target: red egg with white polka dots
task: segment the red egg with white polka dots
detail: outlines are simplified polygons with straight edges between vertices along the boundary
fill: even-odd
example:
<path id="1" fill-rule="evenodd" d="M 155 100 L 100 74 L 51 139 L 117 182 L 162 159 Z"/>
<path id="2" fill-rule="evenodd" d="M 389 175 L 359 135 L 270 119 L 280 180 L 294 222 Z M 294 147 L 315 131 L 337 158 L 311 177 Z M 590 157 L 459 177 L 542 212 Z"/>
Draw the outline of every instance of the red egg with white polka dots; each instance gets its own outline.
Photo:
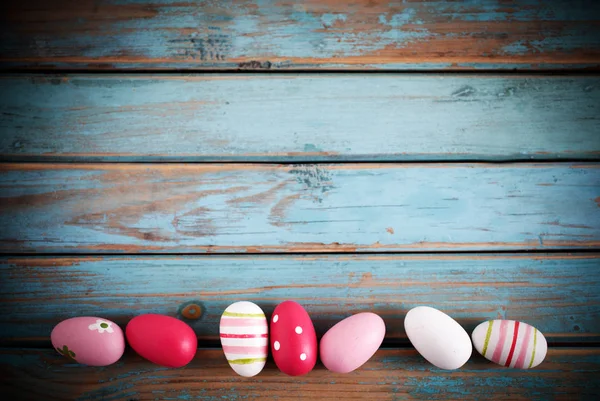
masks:
<path id="1" fill-rule="evenodd" d="M 277 306 L 271 318 L 270 329 L 270 341 L 272 354 L 278 368 L 283 372 L 291 376 L 300 376 L 308 373 L 314 368 L 317 358 L 317 340 L 315 330 L 312 322 L 308 314 L 300 304 L 292 301 L 285 301 Z"/>

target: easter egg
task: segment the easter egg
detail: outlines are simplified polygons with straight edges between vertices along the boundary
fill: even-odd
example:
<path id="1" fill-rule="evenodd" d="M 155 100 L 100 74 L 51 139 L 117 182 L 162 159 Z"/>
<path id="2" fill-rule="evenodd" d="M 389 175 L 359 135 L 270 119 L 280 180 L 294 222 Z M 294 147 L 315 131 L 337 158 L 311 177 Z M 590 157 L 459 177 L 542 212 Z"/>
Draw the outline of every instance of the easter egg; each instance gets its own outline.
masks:
<path id="1" fill-rule="evenodd" d="M 423 357 L 432 364 L 442 369 L 457 369 L 464 365 L 470 357 L 472 352 L 472 344 L 469 335 L 456 321 L 446 314 L 434 308 L 425 306 L 420 306 L 410 310 L 405 317 L 404 326 L 407 335 L 412 344 Z"/>
<path id="2" fill-rule="evenodd" d="M 473 343 L 477 351 L 487 359 L 491 361 L 504 366 L 513 368 L 526 369 L 535 367 L 543 361 L 547 352 L 547 343 L 545 338 L 542 333 L 535 328 L 525 323 L 509 320 L 491 320 L 480 324 L 475 328 L 472 334 Z"/>
<path id="3" fill-rule="evenodd" d="M 63 321 L 54 327 L 51 333 L 51 341 L 54 348 L 62 355 L 73 362 L 93 366 L 105 366 L 113 364 L 120 359 L 124 352 L 125 346 L 125 341 L 123 333 L 120 327 L 116 324 L 108 320 L 96 317 L 75 317 Z"/>
<path id="4" fill-rule="evenodd" d="M 235 372 L 244 377 L 251 377 L 260 373 L 265 365 L 268 353 L 268 326 L 266 316 L 260 307 L 251 302 L 242 301 L 234 303 L 226 308 L 221 317 L 220 324 L 220 339 L 225 356 L 229 364 Z"/>
<path id="5" fill-rule="evenodd" d="M 321 340 L 319 347 L 320 349 L 320 358 L 327 369 L 337 373 L 348 373 L 358 368 L 370 359 L 379 348 L 385 336 L 385 325 L 383 319 L 374 313 L 360 313 L 349 317 L 341 321 L 328 330 Z"/>
<path id="6" fill-rule="evenodd" d="M 312 322 L 308 314 L 301 305 L 293 301 L 285 301 L 278 305 L 275 309 L 272 316 L 270 326 L 270 337 L 271 349 L 275 363 L 280 370 L 290 376 L 298 376 L 306 374 L 312 370 L 315 365 L 317 357 L 317 342 L 315 330 Z"/>
<path id="7" fill-rule="evenodd" d="M 156 364 L 168 367 L 181 367 L 188 364 L 193 358 L 197 350 L 197 338 L 192 328 L 185 323 L 175 318 L 169 316 L 154 314 L 145 314 L 133 318 L 128 324 L 126 328 L 126 336 L 129 343 L 134 350 L 142 357 Z"/>

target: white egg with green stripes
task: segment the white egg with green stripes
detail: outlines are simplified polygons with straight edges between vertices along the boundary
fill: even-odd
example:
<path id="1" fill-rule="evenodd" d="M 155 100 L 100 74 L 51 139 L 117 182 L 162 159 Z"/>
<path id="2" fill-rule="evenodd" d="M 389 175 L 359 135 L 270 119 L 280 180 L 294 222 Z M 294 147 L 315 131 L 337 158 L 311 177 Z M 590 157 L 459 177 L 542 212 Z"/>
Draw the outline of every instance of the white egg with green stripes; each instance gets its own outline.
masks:
<path id="1" fill-rule="evenodd" d="M 220 339 L 225 356 L 232 369 L 241 376 L 248 377 L 254 376 L 261 372 L 265 365 L 268 354 L 268 324 L 265 314 L 259 306 L 251 302 L 243 301 L 232 304 L 226 308 L 221 317 L 220 324 Z"/>

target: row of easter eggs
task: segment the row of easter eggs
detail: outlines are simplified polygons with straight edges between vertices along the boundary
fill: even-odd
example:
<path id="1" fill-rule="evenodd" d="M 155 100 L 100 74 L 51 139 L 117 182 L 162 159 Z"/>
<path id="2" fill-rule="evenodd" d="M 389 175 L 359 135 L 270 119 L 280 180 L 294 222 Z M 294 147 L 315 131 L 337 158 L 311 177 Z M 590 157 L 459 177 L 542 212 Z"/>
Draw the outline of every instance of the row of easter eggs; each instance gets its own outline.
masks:
<path id="1" fill-rule="evenodd" d="M 292 376 L 305 375 L 316 365 L 317 353 L 327 369 L 337 373 L 348 373 L 360 367 L 372 357 L 379 348 L 385 336 L 385 325 L 382 318 L 373 313 L 360 313 L 349 317 L 334 325 L 322 338 L 318 347 L 314 326 L 308 314 L 300 304 L 287 300 L 275 308 L 269 325 L 262 309 L 254 303 L 244 301 L 232 304 L 223 312 L 220 323 L 220 337 L 225 356 L 233 370 L 241 376 L 252 377 L 263 371 L 270 347 L 276 365 L 281 371 Z M 470 358 L 473 346 L 486 358 L 496 363 L 513 368 L 531 368 L 541 364 L 547 352 L 547 344 L 543 334 L 528 324 L 506 320 L 497 320 L 485 322 L 476 327 L 471 336 L 451 317 L 436 309 L 420 305 L 407 313 L 404 324 L 408 338 L 420 354 L 433 365 L 443 369 L 459 369 Z M 75 362 L 92 366 L 106 366 L 118 361 L 124 353 L 126 339 L 138 354 L 154 363 L 169 367 L 182 367 L 194 358 L 197 348 L 197 338 L 190 326 L 179 320 L 165 315 L 147 314 L 133 318 L 128 324 L 124 335 L 119 326 L 110 321 L 93 317 L 81 317 L 65 320 L 55 327 L 51 335 L 52 344 L 59 353 Z"/>

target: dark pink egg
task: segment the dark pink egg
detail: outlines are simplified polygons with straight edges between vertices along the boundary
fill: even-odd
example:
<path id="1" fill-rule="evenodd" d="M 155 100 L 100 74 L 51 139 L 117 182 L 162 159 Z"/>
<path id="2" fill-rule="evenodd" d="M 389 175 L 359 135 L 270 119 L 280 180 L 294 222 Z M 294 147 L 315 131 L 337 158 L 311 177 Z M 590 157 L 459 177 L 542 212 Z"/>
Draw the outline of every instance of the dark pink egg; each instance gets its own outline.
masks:
<path id="1" fill-rule="evenodd" d="M 292 301 L 285 301 L 277 306 L 272 316 L 270 326 L 270 341 L 272 354 L 276 364 L 281 371 L 291 376 L 298 376 L 306 374 L 314 368 L 317 358 L 317 340 L 315 330 L 312 322 L 308 314 L 300 304 Z"/>
<path id="2" fill-rule="evenodd" d="M 152 362 L 167 367 L 181 367 L 188 364 L 193 358 L 197 350 L 197 338 L 192 328 L 185 323 L 175 318 L 163 315 L 153 314 L 145 314 L 133 318 L 128 324 L 126 328 L 126 336 L 128 341 L 131 346 L 139 355 Z"/>

